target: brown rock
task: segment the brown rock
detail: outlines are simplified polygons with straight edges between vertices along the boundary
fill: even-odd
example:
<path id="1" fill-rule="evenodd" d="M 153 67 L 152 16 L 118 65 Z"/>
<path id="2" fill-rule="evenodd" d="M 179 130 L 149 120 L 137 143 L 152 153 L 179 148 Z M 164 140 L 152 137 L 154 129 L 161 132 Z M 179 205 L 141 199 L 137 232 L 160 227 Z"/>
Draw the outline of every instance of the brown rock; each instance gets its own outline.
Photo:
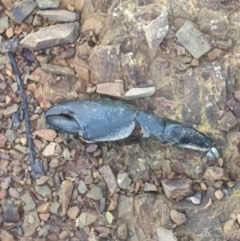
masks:
<path id="1" fill-rule="evenodd" d="M 94 83 L 112 82 L 117 79 L 122 79 L 121 69 L 119 59 L 119 46 L 97 46 L 92 50 L 89 61 L 90 75 L 91 81 Z"/>
<path id="2" fill-rule="evenodd" d="M 73 188 L 73 183 L 69 181 L 65 180 L 61 185 L 61 191 L 60 189 L 59 195 L 62 205 L 62 211 L 61 215 L 64 216 L 67 212 L 68 206 L 70 202 L 72 194 Z"/>
<path id="3" fill-rule="evenodd" d="M 59 66 L 48 64 L 42 64 L 41 67 L 42 70 L 48 72 L 52 74 L 61 75 L 71 76 L 75 75 L 75 71 L 71 68 L 67 67 Z"/>
<path id="4" fill-rule="evenodd" d="M 68 217 L 71 219 L 76 220 L 76 219 L 79 214 L 80 210 L 78 206 L 73 206 L 75 207 L 70 207 L 67 212 Z"/>
<path id="5" fill-rule="evenodd" d="M 186 215 L 175 210 L 171 210 L 170 215 L 171 218 L 173 222 L 180 226 L 181 225 L 186 222 L 187 222 L 187 220 Z"/>
<path id="6" fill-rule="evenodd" d="M 119 188 L 117 184 L 116 179 L 109 165 L 106 165 L 102 166 L 99 170 L 99 171 L 103 177 L 105 181 L 106 182 L 109 189 L 109 190 L 112 194 L 120 190 L 119 189 Z"/>
<path id="7" fill-rule="evenodd" d="M 52 142 L 48 144 L 43 151 L 42 154 L 45 157 L 50 157 L 57 156 L 62 153 L 60 145 L 54 142 Z"/>
<path id="8" fill-rule="evenodd" d="M 16 104 L 12 104 L 14 105 L 9 106 L 3 111 L 3 115 L 6 117 L 8 117 L 14 113 L 17 112 L 18 108 L 18 105 Z"/>
<path id="9" fill-rule="evenodd" d="M 34 135 L 35 133 L 36 135 L 44 140 L 50 141 L 50 142 L 54 141 L 54 140 L 57 136 L 57 134 L 55 130 L 49 129 L 43 129 L 35 131 Z"/>
<path id="10" fill-rule="evenodd" d="M 4 135 L 0 134 L 0 147 L 5 147 L 6 141 L 7 143 L 7 139 Z"/>
<path id="11" fill-rule="evenodd" d="M 125 95 L 123 83 L 118 83 L 112 82 L 114 83 L 105 83 L 97 84 L 97 87 L 96 92 L 99 94 L 110 96 L 118 98 L 124 98 Z"/>
<path id="12" fill-rule="evenodd" d="M 211 166 L 207 168 L 204 174 L 204 178 L 210 180 L 210 181 L 223 180 L 228 180 L 226 172 L 223 168 Z"/>
<path id="13" fill-rule="evenodd" d="M 13 236 L 6 231 L 2 230 L 4 231 L 1 231 L 0 236 L 1 241 L 15 241 L 14 236 Z"/>
<path id="14" fill-rule="evenodd" d="M 216 199 L 220 200 L 223 199 L 224 195 L 224 194 L 221 190 L 217 190 L 217 192 L 216 190 L 214 194 L 216 198 Z"/>
<path id="15" fill-rule="evenodd" d="M 162 185 L 163 188 L 166 195 L 169 199 L 175 199 L 180 200 L 192 193 L 192 182 L 190 179 L 178 180 L 170 180 L 166 179 L 161 181 Z"/>
<path id="16" fill-rule="evenodd" d="M 48 202 L 44 203 L 43 203 L 37 208 L 37 212 L 42 214 L 46 214 L 49 213 L 51 204 Z"/>
<path id="17" fill-rule="evenodd" d="M 219 126 L 218 127 L 220 130 L 227 131 L 227 132 L 231 130 L 230 129 L 234 127 L 238 122 L 238 120 L 236 116 L 230 111 L 228 111 L 219 122 Z"/>
<path id="18" fill-rule="evenodd" d="M 77 14 L 73 12 L 65 10 L 42 10 L 44 11 L 39 11 L 36 13 L 44 18 L 42 19 L 46 19 L 48 20 L 56 23 L 63 22 L 73 22 L 77 20 Z"/>
<path id="19" fill-rule="evenodd" d="M 209 60 L 214 60 L 220 57 L 221 57 L 221 56 L 223 53 L 223 51 L 219 49 L 216 49 L 212 50 L 212 51 L 208 53 L 208 56 Z"/>
<path id="20" fill-rule="evenodd" d="M 125 223 L 121 224 L 118 226 L 117 233 L 118 238 L 122 240 L 126 240 L 127 238 L 127 227 Z"/>
<path id="21" fill-rule="evenodd" d="M 42 214 L 40 212 L 39 216 L 42 221 L 46 222 L 49 218 L 51 214 L 49 213 L 48 213 L 44 214 L 46 213 Z"/>
<path id="22" fill-rule="evenodd" d="M 20 41 L 20 45 L 23 47 L 36 50 L 43 49 L 44 49 L 58 45 L 60 45 L 74 42 L 78 36 L 79 32 L 79 23 L 77 22 L 73 22 L 75 23 L 58 24 L 47 27 L 43 27 L 38 30 L 37 32 L 33 32 L 27 35 L 25 38 Z"/>

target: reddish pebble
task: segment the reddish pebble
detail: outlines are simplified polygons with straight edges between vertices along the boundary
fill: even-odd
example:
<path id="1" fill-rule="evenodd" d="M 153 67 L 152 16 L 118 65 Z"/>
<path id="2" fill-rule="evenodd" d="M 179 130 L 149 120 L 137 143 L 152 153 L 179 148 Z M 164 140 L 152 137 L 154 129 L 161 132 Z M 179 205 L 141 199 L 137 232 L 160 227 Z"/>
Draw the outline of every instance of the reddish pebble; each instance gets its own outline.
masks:
<path id="1" fill-rule="evenodd" d="M 40 219 L 43 221 L 47 221 L 49 219 L 50 215 L 50 213 L 46 213 L 48 214 L 39 214 Z"/>
<path id="2" fill-rule="evenodd" d="M 17 199 L 19 198 L 19 193 L 16 191 L 17 190 L 11 187 L 9 189 L 9 195 L 14 198 Z"/>

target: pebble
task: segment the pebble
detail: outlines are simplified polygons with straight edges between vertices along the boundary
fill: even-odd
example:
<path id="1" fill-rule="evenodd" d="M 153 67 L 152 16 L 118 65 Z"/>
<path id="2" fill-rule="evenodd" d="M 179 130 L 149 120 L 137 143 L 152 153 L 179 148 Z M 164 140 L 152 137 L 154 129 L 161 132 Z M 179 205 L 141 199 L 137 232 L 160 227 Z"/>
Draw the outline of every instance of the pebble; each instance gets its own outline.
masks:
<path id="1" fill-rule="evenodd" d="M 19 145 L 15 145 L 14 148 L 16 150 L 24 154 L 28 154 L 29 152 L 29 151 L 28 147 L 23 146 L 18 144 Z"/>
<path id="2" fill-rule="evenodd" d="M 46 203 L 43 203 L 37 208 L 37 212 L 42 214 L 46 214 L 49 213 L 51 205 L 49 202 L 44 202 Z"/>
<path id="3" fill-rule="evenodd" d="M 202 194 L 201 192 L 197 192 L 196 194 L 190 197 L 186 198 L 186 200 L 192 202 L 192 203 L 197 205 L 201 204 Z"/>
<path id="4" fill-rule="evenodd" d="M 4 135 L 0 134 L 0 147 L 5 147 L 6 141 L 7 143 L 7 139 Z"/>
<path id="5" fill-rule="evenodd" d="M 96 151 L 98 147 L 99 146 L 95 144 L 91 144 L 86 148 L 86 152 L 88 153 L 92 153 Z"/>
<path id="6" fill-rule="evenodd" d="M 217 192 L 216 190 L 214 194 L 216 198 L 216 199 L 220 200 L 223 199 L 224 195 L 224 194 L 221 190 L 217 190 Z"/>
<path id="7" fill-rule="evenodd" d="M 161 241 L 177 241 L 177 239 L 173 233 L 173 231 L 171 230 L 169 230 L 161 227 L 157 229 L 156 232 L 158 239 L 156 240 Z"/>
<path id="8" fill-rule="evenodd" d="M 231 181 L 230 181 L 226 183 L 229 188 L 233 188 L 235 186 L 235 182 Z"/>
<path id="9" fill-rule="evenodd" d="M 53 202 L 51 205 L 50 209 L 50 213 L 54 214 L 58 214 L 59 208 L 60 208 L 60 204 L 57 202 Z"/>
<path id="10" fill-rule="evenodd" d="M 33 212 L 30 212 L 24 215 L 24 219 L 23 224 L 22 226 L 24 231 L 24 235 L 29 236 L 33 235 L 33 234 L 35 231 L 38 226 L 39 228 L 40 222 L 40 221 L 38 217 L 38 215 L 36 211 L 31 211 Z"/>
<path id="11" fill-rule="evenodd" d="M 14 198 L 17 199 L 18 199 L 20 195 L 18 191 L 17 193 L 17 190 L 14 188 L 10 187 L 9 190 L 9 195 Z"/>
<path id="12" fill-rule="evenodd" d="M 98 200 L 100 200 L 103 196 L 102 189 L 100 187 L 96 186 L 95 186 L 89 191 L 88 191 L 86 195 L 87 197 L 97 201 Z"/>
<path id="13" fill-rule="evenodd" d="M 127 225 L 124 223 L 123 223 L 119 225 L 117 229 L 117 234 L 118 238 L 122 240 L 126 240 L 127 238 L 127 232 L 128 234 Z"/>
<path id="14" fill-rule="evenodd" d="M 73 12 L 65 10 L 42 10 L 44 11 L 39 11 L 36 13 L 44 18 L 42 19 L 46 19 L 52 22 L 58 23 L 61 22 L 73 22 L 77 20 L 77 14 Z"/>
<path id="15" fill-rule="evenodd" d="M 18 105 L 16 104 L 12 104 L 14 105 L 9 106 L 3 111 L 3 115 L 6 117 L 8 117 L 12 115 L 13 113 L 17 112 L 18 108 Z"/>
<path id="16" fill-rule="evenodd" d="M 62 210 L 61 215 L 64 216 L 67 212 L 69 204 L 70 201 L 72 196 L 73 190 L 73 183 L 70 181 L 66 180 L 64 181 L 63 181 L 61 185 L 61 189 L 59 193 L 59 196 L 62 203 Z"/>
<path id="17" fill-rule="evenodd" d="M 20 41 L 20 45 L 25 48 L 27 48 L 31 50 L 35 50 L 44 49 L 59 45 L 63 45 L 69 43 L 73 43 L 76 39 L 78 37 L 79 31 L 79 25 L 80 24 L 77 22 L 72 23 L 56 24 L 51 26 L 39 28 L 39 30 L 35 32 L 30 33 Z M 60 69 L 56 69 L 59 70 L 60 72 Z M 72 75 L 72 70 L 71 73 Z"/>
<path id="18" fill-rule="evenodd" d="M 61 153 L 61 149 L 60 145 L 54 142 L 52 142 L 48 144 L 44 149 L 42 153 L 43 156 L 46 157 L 50 157 L 57 156 Z"/>
<path id="19" fill-rule="evenodd" d="M 57 136 L 57 132 L 55 130 L 51 129 L 42 129 L 35 131 L 34 134 L 41 138 L 41 139 L 52 142 Z"/>
<path id="20" fill-rule="evenodd" d="M 144 187 L 144 191 L 147 192 L 157 192 L 158 190 L 156 186 L 154 184 L 145 182 Z"/>
<path id="21" fill-rule="evenodd" d="M 83 228 L 90 225 L 90 224 L 94 222 L 98 219 L 98 215 L 97 213 L 89 212 L 82 212 L 79 217 L 78 219 L 77 217 L 77 223 L 80 228 Z"/>
<path id="22" fill-rule="evenodd" d="M 60 75 L 73 76 L 75 75 L 75 71 L 71 68 L 67 67 L 59 66 L 48 64 L 42 64 L 41 67 L 42 70 L 49 73 L 54 74 Z"/>
<path id="23" fill-rule="evenodd" d="M 73 206 L 75 207 L 70 207 L 67 212 L 67 214 L 70 220 L 71 219 L 76 220 L 76 219 L 79 214 L 80 210 L 78 206 Z"/>
<path id="24" fill-rule="evenodd" d="M 207 189 L 207 185 L 204 183 L 200 183 L 200 186 L 203 191 L 206 191 Z"/>
<path id="25" fill-rule="evenodd" d="M 175 210 L 171 210 L 170 212 L 170 216 L 173 222 L 179 226 L 182 225 L 182 224 L 187 222 L 187 220 L 186 215 Z"/>
<path id="26" fill-rule="evenodd" d="M 197 29 L 193 22 L 189 21 L 186 21 L 184 25 L 177 31 L 176 36 L 178 39 L 178 43 L 187 49 L 190 53 L 195 59 L 199 59 L 200 57 L 206 53 L 211 49 L 211 45 L 208 42 L 203 36 L 201 32 Z"/>
<path id="27" fill-rule="evenodd" d="M 96 90 L 96 86 L 88 86 L 86 91 L 88 95 L 89 94 L 94 94 Z"/>
<path id="28" fill-rule="evenodd" d="M 44 198 L 48 198 L 51 197 L 52 192 L 48 186 L 47 185 L 44 185 L 40 186 L 35 186 L 35 190 L 38 194 Z"/>
<path id="29" fill-rule="evenodd" d="M 0 34 L 2 34 L 9 26 L 8 17 L 6 16 L 1 18 L 0 19 Z"/>
<path id="30" fill-rule="evenodd" d="M 228 180 L 226 173 L 224 169 L 219 167 L 212 166 L 207 168 L 204 174 L 204 178 L 211 181 L 224 180 Z"/>
<path id="31" fill-rule="evenodd" d="M 59 235 L 59 239 L 61 240 L 65 240 L 69 237 L 70 233 L 69 231 L 66 230 L 62 231 Z"/>
<path id="32" fill-rule="evenodd" d="M 59 7 L 60 1 L 61 0 L 36 0 L 36 2 L 39 8 L 42 9 L 57 9 Z"/>
<path id="33" fill-rule="evenodd" d="M 110 82 L 108 83 L 103 83 L 97 84 L 96 88 L 96 92 L 99 94 L 103 95 L 110 96 L 117 98 L 124 98 L 125 94 L 123 83 L 117 82 Z"/>
<path id="34" fill-rule="evenodd" d="M 47 176 L 41 176 L 40 178 L 36 179 L 36 185 L 42 185 L 46 183 L 49 179 L 49 177 Z"/>
<path id="35" fill-rule="evenodd" d="M 59 167 L 59 162 L 58 158 L 55 158 L 51 160 L 49 164 L 49 165 L 51 168 L 55 168 Z"/>
<path id="36" fill-rule="evenodd" d="M 13 6 L 11 10 L 11 16 L 13 20 L 17 23 L 22 23 L 22 21 L 26 19 L 32 12 L 36 7 L 38 5 L 32 0 L 24 0 L 20 1 L 16 1 Z"/>
<path id="37" fill-rule="evenodd" d="M 36 210 L 36 205 L 31 196 L 29 192 L 28 191 L 23 195 L 21 196 L 21 200 L 22 200 L 24 204 L 23 209 L 24 207 L 24 212 L 27 213 L 30 211 Z"/>
<path id="38" fill-rule="evenodd" d="M 62 155 L 63 156 L 65 160 L 69 160 L 71 156 L 70 152 L 68 148 L 64 148 Z"/>
<path id="39" fill-rule="evenodd" d="M 132 88 L 126 92 L 125 97 L 126 100 L 132 100 L 142 98 L 149 97 L 155 94 L 155 87 L 148 87 L 144 88 Z"/>
<path id="40" fill-rule="evenodd" d="M 78 192 L 83 195 L 84 194 L 88 191 L 87 187 L 84 181 L 80 180 L 78 187 Z"/>
<path id="41" fill-rule="evenodd" d="M 128 189 L 131 183 L 131 179 L 129 177 L 128 173 L 119 173 L 117 176 L 117 182 L 120 188 L 123 189 Z"/>
<path id="42" fill-rule="evenodd" d="M 51 226 L 47 225 L 45 226 L 39 230 L 38 235 L 38 237 L 43 237 L 47 236 L 48 233 L 50 229 L 50 227 Z"/>

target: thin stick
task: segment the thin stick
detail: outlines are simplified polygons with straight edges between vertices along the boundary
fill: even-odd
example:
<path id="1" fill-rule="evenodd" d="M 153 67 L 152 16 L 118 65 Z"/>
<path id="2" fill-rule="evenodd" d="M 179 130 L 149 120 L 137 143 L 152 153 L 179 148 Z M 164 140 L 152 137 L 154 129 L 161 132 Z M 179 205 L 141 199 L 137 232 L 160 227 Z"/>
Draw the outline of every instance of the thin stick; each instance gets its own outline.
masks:
<path id="1" fill-rule="evenodd" d="M 18 88 L 19 90 L 23 108 L 24 109 L 24 113 L 26 126 L 27 142 L 28 140 L 29 154 L 30 164 L 32 167 L 35 163 L 35 157 L 34 146 L 33 142 L 32 135 L 29 118 L 29 114 L 27 102 L 25 93 L 21 79 L 19 70 L 13 54 L 13 53 L 9 51 L 8 54 L 9 58 L 16 76 Z"/>

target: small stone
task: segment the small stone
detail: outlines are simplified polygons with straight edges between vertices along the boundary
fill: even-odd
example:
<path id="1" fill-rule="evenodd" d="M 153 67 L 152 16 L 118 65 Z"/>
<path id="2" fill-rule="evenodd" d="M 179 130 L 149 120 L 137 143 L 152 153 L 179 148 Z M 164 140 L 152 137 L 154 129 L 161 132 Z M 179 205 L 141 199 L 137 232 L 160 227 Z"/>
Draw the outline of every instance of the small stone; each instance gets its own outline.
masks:
<path id="1" fill-rule="evenodd" d="M 132 88 L 128 91 L 126 92 L 125 96 L 126 100 L 132 100 L 142 98 L 148 97 L 152 96 L 155 92 L 155 87 L 148 87 L 144 88 Z"/>
<path id="2" fill-rule="evenodd" d="M 199 60 L 197 59 L 193 59 L 191 62 L 191 66 L 196 67 L 200 66 L 199 65 Z"/>
<path id="3" fill-rule="evenodd" d="M 15 241 L 15 240 L 14 236 L 13 236 L 6 231 L 4 230 L 2 230 L 0 234 L 0 240 L 3 241 Z"/>
<path id="4" fill-rule="evenodd" d="M 235 186 L 235 182 L 231 181 L 229 181 L 228 183 L 227 181 L 227 185 L 229 188 L 233 188 Z"/>
<path id="5" fill-rule="evenodd" d="M 131 179 L 129 177 L 128 173 L 119 173 L 117 176 L 117 182 L 120 188 L 123 189 L 128 189 L 131 183 Z"/>
<path id="6" fill-rule="evenodd" d="M 119 188 L 116 181 L 115 177 L 109 165 L 103 165 L 99 170 L 99 171 L 101 174 L 103 178 L 107 184 L 108 188 L 111 193 L 114 193 L 118 191 L 119 189 Z"/>
<path id="7" fill-rule="evenodd" d="M 203 191 L 206 191 L 207 189 L 207 185 L 204 183 L 200 183 L 200 186 Z"/>
<path id="8" fill-rule="evenodd" d="M 19 192 L 18 193 L 16 189 L 11 187 L 10 189 L 9 187 L 9 195 L 14 198 L 17 199 L 18 199 L 20 195 Z"/>
<path id="9" fill-rule="evenodd" d="M 212 50 L 212 51 L 208 53 L 208 59 L 210 60 L 214 60 L 221 57 L 223 53 L 223 51 L 219 49 L 216 49 Z"/>
<path id="10" fill-rule="evenodd" d="M 117 230 L 117 234 L 118 238 L 122 240 L 126 240 L 127 238 L 127 225 L 124 223 L 123 223 L 119 225 Z"/>
<path id="11" fill-rule="evenodd" d="M 34 211 L 32 212 L 26 213 L 24 216 L 24 221 L 22 226 L 24 231 L 24 235 L 28 237 L 29 236 L 33 235 L 33 234 L 36 230 L 37 226 L 38 228 L 40 224 L 40 221 L 38 217 L 38 215 L 36 211 Z"/>
<path id="12" fill-rule="evenodd" d="M 61 149 L 60 145 L 54 142 L 52 142 L 46 146 L 42 153 L 43 156 L 46 157 L 50 157 L 57 156 L 61 153 Z"/>
<path id="13" fill-rule="evenodd" d="M 190 179 L 178 180 L 171 180 L 165 179 L 161 181 L 162 185 L 163 188 L 166 195 L 169 199 L 175 199 L 180 200 L 192 193 L 192 182 Z"/>
<path id="14" fill-rule="evenodd" d="M 207 168 L 204 174 L 204 178 L 209 180 L 211 181 L 224 180 L 228 180 L 227 175 L 224 169 L 223 168 L 211 166 Z"/>
<path id="15" fill-rule="evenodd" d="M 171 210 L 170 215 L 171 218 L 174 223 L 180 226 L 181 225 L 186 222 L 187 222 L 187 220 L 186 215 L 175 210 Z"/>
<path id="16" fill-rule="evenodd" d="M 97 93 L 102 95 L 111 96 L 117 98 L 124 98 L 125 93 L 123 83 L 118 83 L 112 82 L 110 83 L 103 83 L 97 84 L 97 87 L 96 91 Z"/>
<path id="17" fill-rule="evenodd" d="M 220 180 L 220 181 L 215 182 L 214 185 L 216 188 L 221 188 L 224 182 Z"/>
<path id="18" fill-rule="evenodd" d="M 86 152 L 88 153 L 92 153 L 96 151 L 98 147 L 99 146 L 95 144 L 91 144 L 86 148 Z"/>
<path id="19" fill-rule="evenodd" d="M 54 214 L 58 214 L 59 208 L 60 208 L 60 204 L 57 202 L 53 202 L 51 205 L 50 209 L 50 213 Z"/>
<path id="20" fill-rule="evenodd" d="M 52 192 L 48 186 L 47 185 L 44 185 L 40 186 L 35 186 L 35 190 L 38 194 L 44 198 L 50 198 L 52 196 Z"/>
<path id="21" fill-rule="evenodd" d="M 36 15 L 35 14 L 32 24 L 34 26 L 42 26 L 42 18 L 40 16 Z"/>
<path id="22" fill-rule="evenodd" d="M 198 192 L 194 194 L 194 195 L 187 198 L 185 199 L 193 203 L 194 204 L 198 205 L 201 204 L 202 195 L 201 192 Z"/>
<path id="23" fill-rule="evenodd" d="M 47 236 L 48 233 L 50 229 L 50 227 L 51 226 L 47 225 L 45 226 L 39 230 L 38 235 L 38 237 L 43 237 Z"/>
<path id="24" fill-rule="evenodd" d="M 16 23 L 22 23 L 22 21 L 26 19 L 32 12 L 36 7 L 38 5 L 32 0 L 23 0 L 21 1 L 16 1 L 13 6 L 11 10 L 11 16 Z"/>
<path id="25" fill-rule="evenodd" d="M 7 143 L 7 139 L 4 135 L 0 134 L 0 147 L 5 147 L 6 141 Z"/>
<path id="26" fill-rule="evenodd" d="M 62 211 L 61 215 L 64 216 L 67 212 L 70 201 L 72 196 L 73 188 L 73 183 L 67 180 L 66 180 L 62 182 L 61 187 L 61 191 L 60 189 L 59 195 L 62 205 Z"/>
<path id="27" fill-rule="evenodd" d="M 98 200 L 100 200 L 103 196 L 102 189 L 100 187 L 96 186 L 94 186 L 86 195 L 87 197 L 97 201 Z"/>
<path id="28" fill-rule="evenodd" d="M 144 191 L 147 192 L 157 192 L 158 190 L 156 186 L 154 184 L 145 182 L 144 187 Z"/>
<path id="29" fill-rule="evenodd" d="M 156 230 L 157 237 L 158 239 L 156 240 L 161 241 L 177 241 L 177 239 L 174 235 L 172 230 L 169 230 L 161 227 Z"/>
<path id="30" fill-rule="evenodd" d="M 20 45 L 25 48 L 27 48 L 31 50 L 36 50 L 49 48 L 57 45 L 61 45 L 74 42 L 78 36 L 79 32 L 79 25 L 78 21 L 73 23 L 69 23 L 59 24 L 51 25 L 53 26 L 39 28 L 39 30 L 38 31 L 29 33 L 27 36 L 20 41 Z"/>
<path id="31" fill-rule="evenodd" d="M 61 240 L 65 240 L 69 237 L 70 233 L 70 231 L 65 230 L 63 231 L 59 234 L 59 239 Z"/>
<path id="32" fill-rule="evenodd" d="M 57 9 L 59 7 L 60 1 L 61 0 L 36 0 L 36 2 L 39 8 L 42 9 Z"/>
<path id="33" fill-rule="evenodd" d="M 221 190 L 217 190 L 217 192 L 216 190 L 214 194 L 216 198 L 216 199 L 220 200 L 223 199 L 224 195 L 224 194 Z"/>
<path id="34" fill-rule="evenodd" d="M 219 157 L 218 162 L 219 167 L 223 167 L 224 161 L 221 157 L 220 159 Z"/>
<path id="35" fill-rule="evenodd" d="M 88 95 L 89 94 L 94 94 L 96 90 L 96 86 L 88 86 L 86 91 Z"/>
<path id="36" fill-rule="evenodd" d="M 49 164 L 50 167 L 55 168 L 59 167 L 59 160 L 56 158 L 55 158 L 51 160 Z"/>
<path id="37" fill-rule="evenodd" d="M 57 134 L 55 130 L 49 129 L 40 129 L 42 130 L 38 130 L 33 133 L 35 134 L 42 139 L 48 141 L 52 142 L 57 136 Z"/>
<path id="38" fill-rule="evenodd" d="M 14 105 L 9 106 L 3 111 L 3 115 L 6 117 L 8 117 L 12 115 L 13 113 L 17 112 L 18 108 L 18 105 L 16 104 L 12 104 Z"/>
<path id="39" fill-rule="evenodd" d="M 6 30 L 6 34 L 7 38 L 11 38 L 14 34 L 14 30 L 13 27 L 11 27 Z"/>
<path id="40" fill-rule="evenodd" d="M 21 199 L 25 205 L 23 206 L 25 214 L 26 213 L 28 213 L 30 211 L 36 210 L 36 205 L 31 196 L 29 192 L 26 192 L 25 194 L 21 196 Z"/>
<path id="41" fill-rule="evenodd" d="M 238 118 L 230 111 L 228 111 L 219 122 L 218 128 L 221 130 L 228 132 L 238 123 Z"/>
<path id="42" fill-rule="evenodd" d="M 145 33 L 149 48 L 157 48 L 161 43 L 166 36 L 168 32 L 169 28 L 168 21 L 168 12 L 166 7 L 162 7 L 161 13 L 153 20 L 145 26 L 143 28 L 145 32 Z"/>
<path id="43" fill-rule="evenodd" d="M 41 176 L 40 178 L 36 179 L 36 185 L 44 185 L 49 179 L 49 177 L 47 176 Z"/>
<path id="44" fill-rule="evenodd" d="M 16 150 L 20 152 L 20 153 L 27 154 L 29 153 L 29 151 L 28 147 L 27 147 L 20 145 L 15 145 L 14 148 Z"/>
<path id="45" fill-rule="evenodd" d="M 82 212 L 79 217 L 78 219 L 79 227 L 83 228 L 84 227 L 88 226 L 92 223 L 96 221 L 98 219 L 98 215 L 96 213 L 90 212 Z"/>
<path id="46" fill-rule="evenodd" d="M 185 21 L 187 22 L 177 31 L 176 36 L 178 39 L 179 44 L 180 44 L 188 50 L 195 59 L 198 59 L 203 55 L 208 52 L 211 48 L 211 46 L 203 36 L 201 32 L 197 29 L 193 23 L 189 21 Z"/>
<path id="47" fill-rule="evenodd" d="M 52 22 L 58 23 L 61 22 L 73 22 L 77 20 L 77 14 L 73 12 L 65 10 L 46 10 L 42 11 L 38 11 L 37 14 L 43 17 L 43 19 L 46 19 Z"/>
<path id="48" fill-rule="evenodd" d="M 0 18 L 0 34 L 2 34 L 7 28 L 8 30 L 9 25 L 8 18 L 7 16 Z"/>
<path id="49" fill-rule="evenodd" d="M 78 206 L 73 206 L 75 207 L 70 207 L 68 210 L 67 214 L 70 220 L 71 219 L 76 220 L 77 216 L 78 217 L 80 210 Z"/>
<path id="50" fill-rule="evenodd" d="M 49 218 L 51 214 L 49 213 L 44 214 L 46 213 L 41 214 L 40 212 L 39 216 L 42 221 L 46 222 Z"/>
<path id="51" fill-rule="evenodd" d="M 37 208 L 37 212 L 42 214 L 46 214 L 49 213 L 51 204 L 48 202 L 44 203 L 43 203 Z"/>
<path id="52" fill-rule="evenodd" d="M 59 66 L 48 64 L 42 64 L 41 67 L 42 70 L 49 73 L 60 75 L 72 76 L 75 75 L 75 71 L 72 69 L 68 67 Z"/>
<path id="53" fill-rule="evenodd" d="M 80 180 L 78 187 L 78 189 L 79 193 L 83 195 L 84 194 L 88 191 L 86 184 L 85 185 L 84 181 Z"/>

